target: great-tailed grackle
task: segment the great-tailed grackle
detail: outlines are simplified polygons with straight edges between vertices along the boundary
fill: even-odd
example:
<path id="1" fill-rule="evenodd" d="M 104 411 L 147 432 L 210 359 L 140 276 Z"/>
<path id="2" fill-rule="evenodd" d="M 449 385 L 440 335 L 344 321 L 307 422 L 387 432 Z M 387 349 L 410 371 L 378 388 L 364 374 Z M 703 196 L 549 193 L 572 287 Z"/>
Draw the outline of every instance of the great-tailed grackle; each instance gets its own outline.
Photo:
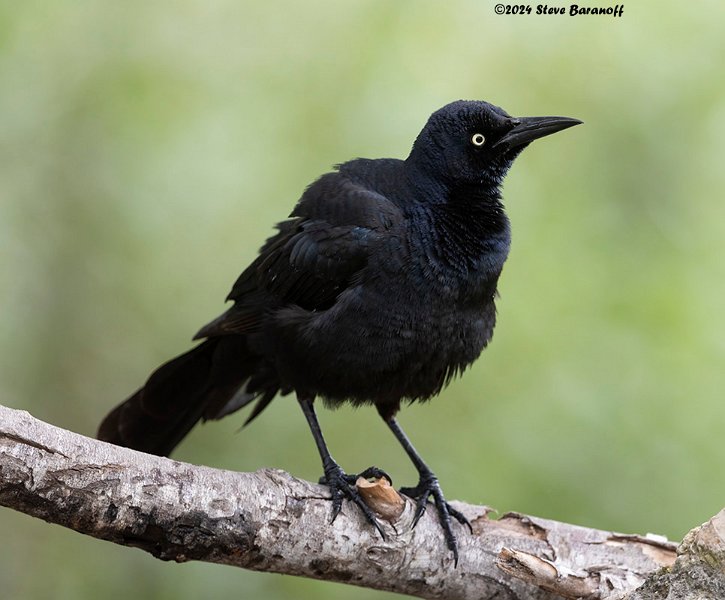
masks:
<path id="1" fill-rule="evenodd" d="M 159 455 L 168 455 L 199 420 L 219 419 L 257 400 L 246 424 L 255 419 L 277 394 L 295 392 L 322 458 L 325 481 L 332 493 L 332 520 L 338 515 L 344 497 L 354 501 L 372 524 L 382 530 L 354 486 L 355 477 L 346 474 L 330 455 L 315 415 L 313 400 L 319 395 L 327 405 L 373 403 L 420 473 L 417 486 L 402 491 L 416 500 L 416 523 L 433 497 L 449 549 L 457 563 L 458 555 L 451 517 L 466 525 L 467 519 L 447 503 L 435 475 L 420 457 L 395 419 L 402 400 L 428 400 L 476 359 L 493 336 L 497 282 L 509 250 L 510 228 L 499 194 L 502 181 L 516 156 L 533 140 L 581 123 L 566 117 L 511 117 L 502 109 L 482 101 L 456 101 L 434 112 L 417 138 L 407 159 L 351 160 L 319 178 L 307 188 L 288 219 L 276 225 L 279 232 L 267 240 L 257 257 L 236 281 L 228 298 L 234 305 L 195 334 L 203 343 L 156 369 L 142 388 L 111 412 L 100 425 L 99 439 Z"/>

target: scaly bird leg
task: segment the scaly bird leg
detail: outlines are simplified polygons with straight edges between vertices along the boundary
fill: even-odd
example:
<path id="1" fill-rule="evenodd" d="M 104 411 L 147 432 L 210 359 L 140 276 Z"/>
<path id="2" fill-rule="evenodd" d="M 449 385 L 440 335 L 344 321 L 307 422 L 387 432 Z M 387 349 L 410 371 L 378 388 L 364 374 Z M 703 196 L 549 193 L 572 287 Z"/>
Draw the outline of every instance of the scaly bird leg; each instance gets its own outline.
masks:
<path id="1" fill-rule="evenodd" d="M 322 460 L 324 472 L 324 477 L 320 481 L 329 487 L 332 495 L 332 515 L 331 522 L 334 522 L 342 507 L 342 501 L 344 497 L 354 502 L 360 509 L 369 523 L 373 525 L 385 540 L 385 535 L 373 512 L 360 495 L 355 485 L 358 475 L 346 474 L 343 470 L 330 455 L 316 416 L 313 405 L 313 399 L 306 397 L 298 396 L 298 400 L 309 426 Z M 360 475 L 366 477 L 383 475 L 390 479 L 385 473 L 378 469 L 371 467 Z"/>
<path id="2" fill-rule="evenodd" d="M 455 518 L 458 522 L 467 526 L 472 531 L 471 524 L 464 515 L 449 505 L 444 497 L 436 476 L 424 462 L 394 417 L 383 417 L 385 421 L 412 461 L 419 474 L 419 482 L 414 488 L 401 488 L 400 492 L 416 500 L 416 509 L 413 522 L 414 527 L 427 508 L 428 497 L 432 496 L 437 510 L 439 521 L 443 529 L 447 547 L 453 554 L 455 566 L 459 559 L 456 537 L 453 532 L 451 517 Z"/>

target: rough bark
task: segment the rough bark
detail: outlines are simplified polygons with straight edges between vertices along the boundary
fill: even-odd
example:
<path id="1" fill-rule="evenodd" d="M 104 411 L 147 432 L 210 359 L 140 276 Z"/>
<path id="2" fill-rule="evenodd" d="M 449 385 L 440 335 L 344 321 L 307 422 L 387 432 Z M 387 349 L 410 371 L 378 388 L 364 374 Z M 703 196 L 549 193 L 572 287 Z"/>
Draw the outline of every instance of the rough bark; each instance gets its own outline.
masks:
<path id="1" fill-rule="evenodd" d="M 0 407 L 0 504 L 101 539 L 142 549 L 163 560 L 203 560 L 256 570 L 291 574 L 408 594 L 424 598 L 483 598 L 549 600 L 557 598 L 622 598 L 629 593 L 629 600 L 696 598 L 725 598 L 725 511 L 686 537 L 676 557 L 676 545 L 658 536 L 623 535 L 512 513 L 493 520 L 487 507 L 453 503 L 472 521 L 473 533 L 459 527 L 460 561 L 456 569 L 445 546 L 433 509 L 411 530 L 412 502 L 389 489 L 385 480 L 373 486 L 359 482 L 373 508 L 378 501 L 386 537 L 385 541 L 362 519 L 357 508 L 346 503 L 336 522 L 329 524 L 330 504 L 327 489 L 273 469 L 239 473 L 195 466 L 110 445 L 38 421 L 26 412 Z M 699 595 L 681 595 L 694 588 Z"/>

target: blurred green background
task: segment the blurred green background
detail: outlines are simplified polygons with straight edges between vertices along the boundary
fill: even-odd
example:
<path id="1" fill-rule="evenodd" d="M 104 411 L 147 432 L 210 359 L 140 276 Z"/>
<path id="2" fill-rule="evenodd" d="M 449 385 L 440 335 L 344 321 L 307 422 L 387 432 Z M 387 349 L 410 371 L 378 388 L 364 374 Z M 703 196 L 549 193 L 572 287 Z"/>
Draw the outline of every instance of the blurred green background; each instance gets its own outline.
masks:
<path id="1" fill-rule="evenodd" d="M 310 181 L 336 163 L 355 157 L 404 156 L 431 111 L 457 98 L 487 99 L 515 114 L 560 114 L 581 118 L 585 125 L 535 144 L 519 158 L 505 184 L 505 199 L 514 229 L 513 249 L 500 285 L 499 322 L 493 344 L 473 368 L 428 406 L 404 409 L 400 421 L 439 476 L 449 497 L 622 532 L 658 532 L 677 539 L 725 505 L 725 405 L 725 201 L 725 48 L 723 3 L 625 3 L 624 17 L 495 16 L 492 1 L 215 2 L 0 2 L 0 401 L 65 428 L 92 435 L 102 415 L 141 384 L 154 366 L 189 347 L 191 334 L 220 311 L 232 282 Z M 0 588 L 3 599 L 256 597 L 261 598 L 385 598 L 390 594 L 204 564 L 164 564 L 137 550 L 101 542 L 0 508 Z M 235 434 L 245 415 L 196 429 L 175 455 L 180 460 L 242 471 L 272 465 L 315 480 L 320 470 L 317 454 L 297 405 L 285 397 L 242 434 Z M 351 472 L 375 463 L 389 470 L 398 483 L 414 482 L 414 471 L 372 409 L 320 412 L 334 457 Z"/>

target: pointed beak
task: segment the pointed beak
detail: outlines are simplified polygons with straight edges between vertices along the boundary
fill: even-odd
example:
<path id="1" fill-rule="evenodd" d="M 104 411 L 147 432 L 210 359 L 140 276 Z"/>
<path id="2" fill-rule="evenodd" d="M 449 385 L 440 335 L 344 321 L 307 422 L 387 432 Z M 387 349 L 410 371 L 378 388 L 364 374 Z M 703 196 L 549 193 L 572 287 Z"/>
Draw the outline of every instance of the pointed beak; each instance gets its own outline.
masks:
<path id="1" fill-rule="evenodd" d="M 523 117 L 514 119 L 515 126 L 494 144 L 492 148 L 504 152 L 543 137 L 582 123 L 580 120 L 567 117 L 547 116 L 545 117 Z"/>

